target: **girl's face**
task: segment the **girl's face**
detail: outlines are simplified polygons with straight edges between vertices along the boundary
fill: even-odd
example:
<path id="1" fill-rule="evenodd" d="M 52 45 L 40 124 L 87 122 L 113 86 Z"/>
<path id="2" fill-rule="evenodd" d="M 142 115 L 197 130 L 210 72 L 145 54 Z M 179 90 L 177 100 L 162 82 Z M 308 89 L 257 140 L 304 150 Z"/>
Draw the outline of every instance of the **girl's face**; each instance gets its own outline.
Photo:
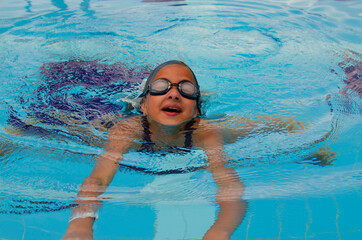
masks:
<path id="1" fill-rule="evenodd" d="M 197 116 L 198 113 L 196 100 L 189 99 L 182 96 L 178 90 L 177 86 L 173 86 L 167 93 L 163 95 L 153 96 L 148 93 L 144 99 L 141 105 L 141 109 L 144 115 L 148 115 L 152 119 L 164 125 L 175 126 L 187 121 Z M 157 73 L 153 81 L 161 78 L 169 80 L 172 83 L 178 83 L 181 81 L 186 80 L 191 82 L 196 85 L 195 80 L 191 71 L 185 66 L 177 64 L 173 64 L 164 67 Z"/>

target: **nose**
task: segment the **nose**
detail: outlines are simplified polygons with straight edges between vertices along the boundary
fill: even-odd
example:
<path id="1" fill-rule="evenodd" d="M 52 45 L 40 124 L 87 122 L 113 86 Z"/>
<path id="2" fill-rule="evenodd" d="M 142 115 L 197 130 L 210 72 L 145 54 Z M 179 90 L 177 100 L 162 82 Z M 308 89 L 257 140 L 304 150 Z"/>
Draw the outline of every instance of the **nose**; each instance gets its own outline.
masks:
<path id="1" fill-rule="evenodd" d="M 172 86 L 168 93 L 167 92 L 168 96 L 166 96 L 170 99 L 172 99 L 179 100 L 181 96 L 178 90 L 177 86 Z"/>

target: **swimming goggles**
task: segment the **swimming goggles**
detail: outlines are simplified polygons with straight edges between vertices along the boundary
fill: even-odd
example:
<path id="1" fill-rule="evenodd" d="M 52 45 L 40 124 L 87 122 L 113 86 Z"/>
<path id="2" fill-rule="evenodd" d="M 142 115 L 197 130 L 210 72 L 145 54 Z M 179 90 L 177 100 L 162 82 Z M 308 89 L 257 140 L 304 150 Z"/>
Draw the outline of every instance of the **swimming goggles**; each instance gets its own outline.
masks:
<path id="1" fill-rule="evenodd" d="M 177 86 L 177 88 L 182 97 L 195 100 L 199 95 L 199 91 L 197 87 L 191 82 L 186 80 L 183 80 L 178 83 L 171 83 L 169 80 L 165 79 L 157 79 L 150 84 L 147 89 L 142 95 L 145 96 L 148 90 L 151 93 L 149 94 L 155 96 L 159 95 L 163 95 L 167 93 L 172 87 L 173 86 Z"/>

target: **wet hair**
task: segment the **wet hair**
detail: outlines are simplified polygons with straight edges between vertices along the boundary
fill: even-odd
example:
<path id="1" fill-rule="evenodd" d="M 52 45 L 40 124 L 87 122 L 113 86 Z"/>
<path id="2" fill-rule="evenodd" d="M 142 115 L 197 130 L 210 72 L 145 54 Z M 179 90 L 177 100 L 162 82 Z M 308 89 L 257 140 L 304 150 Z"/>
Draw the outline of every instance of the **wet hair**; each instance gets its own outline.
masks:
<path id="1" fill-rule="evenodd" d="M 196 77 L 194 73 L 190 67 L 188 65 L 181 61 L 177 60 L 169 60 L 171 61 L 167 61 L 157 66 L 151 73 L 148 77 L 146 81 L 142 92 L 139 96 L 141 98 L 145 97 L 147 93 L 149 85 L 150 85 L 159 71 L 166 66 L 171 65 L 175 65 L 175 64 L 184 66 L 188 68 L 191 72 L 195 81 L 197 90 L 198 91 L 198 95 L 196 99 L 197 107 L 200 116 L 201 114 L 201 107 L 200 90 L 198 82 Z"/>

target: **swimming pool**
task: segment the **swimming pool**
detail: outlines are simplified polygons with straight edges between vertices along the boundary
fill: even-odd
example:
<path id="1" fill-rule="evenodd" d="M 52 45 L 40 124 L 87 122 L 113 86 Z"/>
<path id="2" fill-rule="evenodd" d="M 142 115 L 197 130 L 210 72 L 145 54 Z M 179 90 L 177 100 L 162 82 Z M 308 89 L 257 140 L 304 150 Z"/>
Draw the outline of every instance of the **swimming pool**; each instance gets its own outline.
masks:
<path id="1" fill-rule="evenodd" d="M 361 206 L 361 189 L 362 181 L 360 157 L 361 135 L 361 47 L 362 6 L 360 1 L 303 0 L 277 1 L 144 1 L 138 0 L 116 1 L 43 1 L 14 1 L 2 4 L 0 11 L 0 77 L 1 81 L 0 154 L 0 239 L 60 239 L 64 234 L 78 188 L 83 180 L 91 171 L 106 136 L 107 120 L 114 120 L 121 114 L 136 114 L 126 109 L 129 96 L 135 93 L 141 81 L 154 66 L 169 59 L 180 59 L 188 63 L 197 75 L 206 99 L 204 106 L 207 118 L 220 124 L 232 122 L 237 129 L 239 123 L 236 119 L 269 115 L 290 117 L 305 122 L 308 127 L 305 131 L 256 132 L 225 146 L 231 164 L 246 187 L 243 198 L 249 203 L 245 217 L 231 239 L 360 239 L 362 235 Z M 216 187 L 208 172 L 203 169 L 188 173 L 160 175 L 127 170 L 119 171 L 104 196 L 100 216 L 95 225 L 94 239 L 201 239 L 204 232 L 214 221 L 217 211 L 215 200 Z M 191 164 L 202 164 L 202 154 L 195 153 L 194 158 L 179 162 L 164 161 L 148 163 L 149 170 L 184 168 Z M 147 158 L 137 164 L 146 164 Z"/>

